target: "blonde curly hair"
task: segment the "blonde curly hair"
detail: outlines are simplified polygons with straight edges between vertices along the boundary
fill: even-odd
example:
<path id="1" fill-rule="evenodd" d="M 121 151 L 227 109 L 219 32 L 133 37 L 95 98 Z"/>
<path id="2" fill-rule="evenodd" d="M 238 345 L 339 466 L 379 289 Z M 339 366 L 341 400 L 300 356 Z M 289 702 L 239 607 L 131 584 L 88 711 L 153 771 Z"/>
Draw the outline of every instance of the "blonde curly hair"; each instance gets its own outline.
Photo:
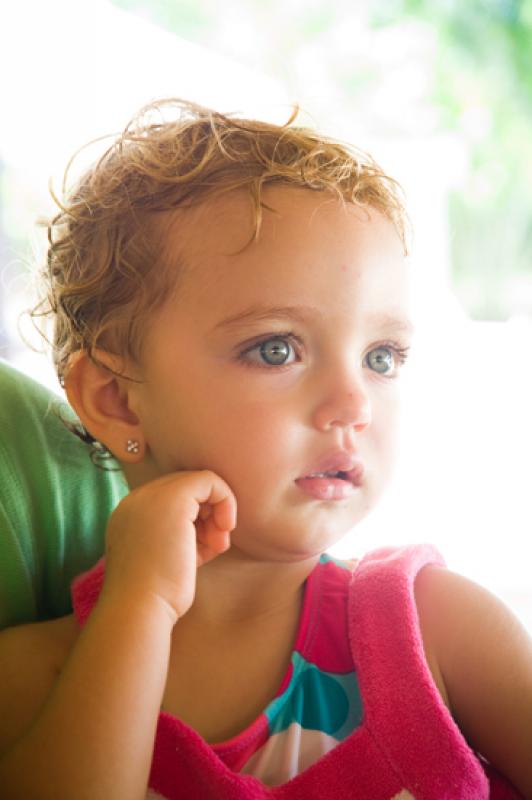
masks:
<path id="1" fill-rule="evenodd" d="M 61 199 L 53 196 L 60 210 L 47 225 L 49 242 L 44 276 L 45 297 L 31 312 L 34 319 L 53 318 L 52 350 L 57 373 L 62 383 L 71 353 L 84 349 L 92 356 L 97 346 L 135 358 L 139 355 L 142 328 L 149 314 L 161 306 L 176 275 L 163 266 L 163 242 L 155 234 L 157 213 L 194 206 L 208 197 L 239 189 L 247 191 L 253 212 L 254 228 L 250 242 L 260 234 L 263 207 L 262 188 L 275 182 L 333 194 L 342 200 L 378 210 L 393 222 L 407 252 L 407 221 L 400 188 L 366 153 L 319 135 L 316 131 L 293 125 L 298 110 L 281 126 L 220 113 L 177 98 L 154 103 L 142 108 L 102 156 Z"/>

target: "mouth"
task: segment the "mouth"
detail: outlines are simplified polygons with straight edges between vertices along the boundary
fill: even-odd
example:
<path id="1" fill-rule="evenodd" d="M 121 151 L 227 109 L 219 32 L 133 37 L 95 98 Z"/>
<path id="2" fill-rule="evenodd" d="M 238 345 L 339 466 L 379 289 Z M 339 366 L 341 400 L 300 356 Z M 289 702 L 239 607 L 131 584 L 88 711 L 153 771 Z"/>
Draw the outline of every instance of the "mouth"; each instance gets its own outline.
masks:
<path id="1" fill-rule="evenodd" d="M 326 468 L 310 472 L 295 481 L 296 485 L 306 494 L 318 500 L 341 500 L 350 498 L 363 486 L 364 470 L 364 465 L 362 461 L 344 453 L 340 453 L 326 460 L 340 462 L 340 464 L 325 464 Z M 342 468 L 333 468 L 337 466 Z"/>
<path id="2" fill-rule="evenodd" d="M 307 476 L 303 476 L 306 478 L 323 478 L 344 480 L 350 482 L 358 482 L 360 476 L 359 475 L 360 470 L 353 469 L 348 471 L 340 470 L 336 471 L 320 472 L 312 473 Z"/>

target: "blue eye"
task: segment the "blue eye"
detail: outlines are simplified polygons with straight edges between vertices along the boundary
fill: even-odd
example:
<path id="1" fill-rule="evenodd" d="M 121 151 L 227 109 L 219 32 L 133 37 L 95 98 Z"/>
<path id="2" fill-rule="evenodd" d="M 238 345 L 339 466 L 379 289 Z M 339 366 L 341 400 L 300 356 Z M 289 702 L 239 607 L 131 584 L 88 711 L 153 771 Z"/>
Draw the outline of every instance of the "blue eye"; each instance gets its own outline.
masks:
<path id="1" fill-rule="evenodd" d="M 290 341 L 290 337 L 280 336 L 274 336 L 256 344 L 248 348 L 240 355 L 240 359 L 248 365 L 260 367 L 262 366 L 281 367 L 293 363 L 298 360 L 294 345 Z"/>
<path id="2" fill-rule="evenodd" d="M 382 346 L 372 350 L 367 354 L 366 359 L 367 366 L 375 372 L 381 375 L 388 375 L 396 370 L 396 360 L 394 350 L 388 347 L 382 347 Z"/>
<path id="3" fill-rule="evenodd" d="M 280 338 L 274 338 L 269 340 L 262 342 L 259 347 L 260 354 L 265 363 L 275 366 L 281 366 L 287 363 L 294 348 L 284 339 Z"/>

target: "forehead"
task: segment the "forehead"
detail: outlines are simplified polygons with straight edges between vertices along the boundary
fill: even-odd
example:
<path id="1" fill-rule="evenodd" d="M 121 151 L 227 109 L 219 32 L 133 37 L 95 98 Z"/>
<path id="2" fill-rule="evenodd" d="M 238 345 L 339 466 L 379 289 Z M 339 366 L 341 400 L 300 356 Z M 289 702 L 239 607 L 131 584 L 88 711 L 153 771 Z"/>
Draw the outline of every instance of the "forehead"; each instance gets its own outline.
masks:
<path id="1" fill-rule="evenodd" d="M 263 196 L 262 222 L 258 238 L 253 241 L 254 217 L 249 195 L 241 190 L 210 199 L 197 207 L 176 213 L 167 228 L 166 247 L 168 261 L 179 261 L 182 272 L 177 294 L 182 304 L 213 305 L 238 315 L 241 306 L 257 304 L 314 305 L 352 312 L 352 303 L 355 298 L 359 305 L 365 299 L 373 305 L 390 304 L 392 296 L 401 304 L 405 280 L 403 245 L 392 223 L 377 211 L 345 203 L 331 194 L 292 187 L 266 187 Z"/>

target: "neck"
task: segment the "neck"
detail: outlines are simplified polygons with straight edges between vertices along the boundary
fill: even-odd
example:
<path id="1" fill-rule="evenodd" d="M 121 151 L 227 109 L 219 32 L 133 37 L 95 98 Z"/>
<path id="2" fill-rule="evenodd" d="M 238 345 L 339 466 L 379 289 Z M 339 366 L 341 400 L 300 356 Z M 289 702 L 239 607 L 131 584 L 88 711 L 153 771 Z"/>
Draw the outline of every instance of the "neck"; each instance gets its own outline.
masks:
<path id="1" fill-rule="evenodd" d="M 252 623 L 258 619 L 283 613 L 300 602 L 303 584 L 319 559 L 318 555 L 304 560 L 286 563 L 254 560 L 235 548 L 231 549 L 198 570 L 195 601 L 187 615 L 189 622 L 193 622 L 216 626 Z"/>

